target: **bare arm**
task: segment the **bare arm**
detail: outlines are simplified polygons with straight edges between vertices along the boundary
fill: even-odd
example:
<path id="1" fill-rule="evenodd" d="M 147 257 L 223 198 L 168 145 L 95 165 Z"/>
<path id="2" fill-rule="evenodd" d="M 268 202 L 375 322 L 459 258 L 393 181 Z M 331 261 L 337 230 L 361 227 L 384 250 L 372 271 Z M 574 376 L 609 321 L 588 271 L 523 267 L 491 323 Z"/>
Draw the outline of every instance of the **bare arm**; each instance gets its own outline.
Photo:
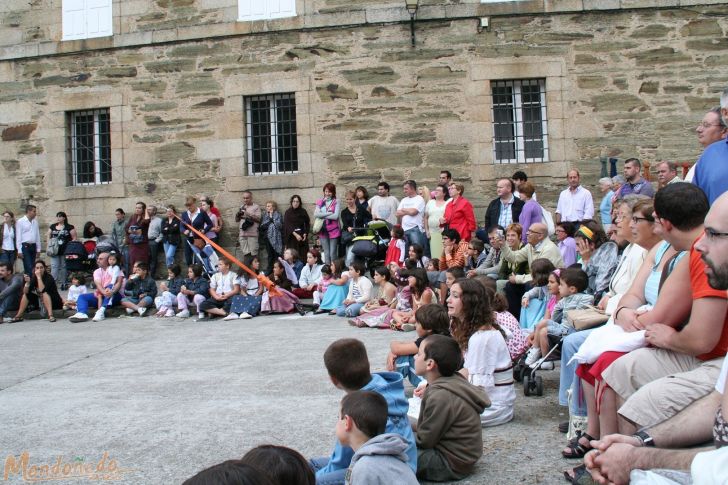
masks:
<path id="1" fill-rule="evenodd" d="M 689 322 L 681 331 L 677 331 L 674 327 L 660 323 L 652 324 L 647 326 L 646 341 L 652 345 L 681 353 L 696 356 L 711 351 L 719 340 L 724 322 L 724 318 L 716 318 L 716 315 L 725 315 L 728 305 L 728 301 L 724 299 L 715 297 L 707 297 L 693 301 L 692 309 Z"/>
<path id="2" fill-rule="evenodd" d="M 392 341 L 390 344 L 390 350 L 393 354 L 397 356 L 408 355 L 412 355 L 418 353 L 418 348 L 414 342 L 396 341 Z"/>

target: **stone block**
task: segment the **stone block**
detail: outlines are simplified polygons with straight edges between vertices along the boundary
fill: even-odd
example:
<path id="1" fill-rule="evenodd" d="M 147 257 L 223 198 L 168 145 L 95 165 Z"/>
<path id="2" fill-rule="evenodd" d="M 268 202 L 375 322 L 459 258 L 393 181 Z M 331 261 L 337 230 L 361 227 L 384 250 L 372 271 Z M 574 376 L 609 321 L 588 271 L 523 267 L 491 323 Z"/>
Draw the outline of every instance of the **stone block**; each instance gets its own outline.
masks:
<path id="1" fill-rule="evenodd" d="M 196 150 L 196 156 L 202 160 L 222 159 L 229 158 L 242 157 L 244 152 L 243 141 L 241 137 L 237 139 L 219 139 L 208 141 L 201 141 L 195 142 Z"/>
<path id="2" fill-rule="evenodd" d="M 324 86 L 317 86 L 316 90 L 322 102 L 329 102 L 338 99 L 346 99 L 353 100 L 358 99 L 358 93 L 352 89 L 344 87 L 334 83 L 330 83 Z"/>
<path id="3" fill-rule="evenodd" d="M 649 24 L 651 25 L 642 26 L 635 29 L 630 35 L 631 38 L 640 39 L 645 39 L 664 38 L 669 34 L 674 31 L 674 27 L 668 25 L 660 24 Z"/>
<path id="4" fill-rule="evenodd" d="M 412 167 L 419 166 L 422 161 L 421 155 L 419 147 L 406 147 L 376 144 L 362 145 L 361 150 L 362 156 L 366 164 L 369 169 L 380 169 L 390 167 Z"/>
<path id="5" fill-rule="evenodd" d="M 694 50 L 699 52 L 714 51 L 720 51 L 725 52 L 728 48 L 728 38 L 723 37 L 721 38 L 716 38 L 700 40 L 690 40 L 686 42 L 686 47 L 691 50 Z"/>
<path id="6" fill-rule="evenodd" d="M 638 66 L 651 66 L 669 63 L 683 63 L 692 61 L 694 59 L 690 55 L 676 50 L 675 48 L 666 46 L 659 48 L 628 54 L 627 57 L 634 60 Z M 702 45 L 705 41 L 689 41 L 686 43 L 696 42 Z M 728 39 L 723 47 L 723 49 L 728 48 Z M 687 46 L 691 49 L 701 50 L 695 47 Z"/>
<path id="7" fill-rule="evenodd" d="M 37 123 L 31 123 L 27 124 L 5 127 L 2 131 L 1 137 L 2 141 L 15 141 L 28 140 L 37 127 Z"/>
<path id="8" fill-rule="evenodd" d="M 32 112 L 30 104 L 21 102 L 12 102 L 8 103 L 3 103 L 3 107 L 0 110 L 0 124 L 5 125 L 20 123 L 26 123 L 32 120 Z M 18 87 L 22 87 L 20 84 Z"/>
<path id="9" fill-rule="evenodd" d="M 352 70 L 344 70 L 340 72 L 351 84 L 356 85 L 383 84 L 392 83 L 399 79 L 400 75 L 395 72 L 390 66 L 379 66 L 378 67 L 374 67 Z"/>
<path id="10" fill-rule="evenodd" d="M 194 146 L 187 142 L 174 142 L 160 147 L 155 150 L 155 158 L 161 162 L 175 162 L 182 159 L 189 159 L 196 154 L 196 150 Z"/>
<path id="11" fill-rule="evenodd" d="M 581 12 L 584 7 L 582 0 L 544 0 L 544 12 L 549 13 Z"/>

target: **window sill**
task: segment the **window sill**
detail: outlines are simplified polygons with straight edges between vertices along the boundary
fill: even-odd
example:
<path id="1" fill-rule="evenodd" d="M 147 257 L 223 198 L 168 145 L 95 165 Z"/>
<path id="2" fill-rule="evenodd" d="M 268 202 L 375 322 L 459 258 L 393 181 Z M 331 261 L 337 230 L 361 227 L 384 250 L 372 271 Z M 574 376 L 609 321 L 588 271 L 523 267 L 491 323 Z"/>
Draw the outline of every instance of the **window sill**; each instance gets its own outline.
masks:
<path id="1" fill-rule="evenodd" d="M 109 183 L 107 184 L 77 186 L 67 186 L 57 189 L 54 199 L 57 201 L 62 201 L 78 199 L 94 199 L 117 198 L 125 197 L 126 195 L 124 184 L 118 183 Z"/>
<path id="2" fill-rule="evenodd" d="M 294 173 L 292 174 L 270 175 L 255 175 L 226 177 L 226 190 L 233 192 L 240 192 L 253 189 L 303 188 L 314 186 L 313 173 Z"/>

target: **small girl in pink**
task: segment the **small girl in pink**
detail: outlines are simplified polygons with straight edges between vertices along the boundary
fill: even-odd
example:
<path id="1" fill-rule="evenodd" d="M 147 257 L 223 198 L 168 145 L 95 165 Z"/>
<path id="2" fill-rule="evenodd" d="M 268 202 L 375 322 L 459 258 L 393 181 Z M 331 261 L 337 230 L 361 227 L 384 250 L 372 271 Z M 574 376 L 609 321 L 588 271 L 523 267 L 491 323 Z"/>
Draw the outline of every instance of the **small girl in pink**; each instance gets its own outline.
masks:
<path id="1" fill-rule="evenodd" d="M 400 268 L 403 267 L 406 256 L 404 236 L 404 232 L 401 226 L 397 225 L 392 228 L 391 235 L 391 239 L 387 251 L 384 265 L 388 267 L 390 263 L 396 263 Z"/>

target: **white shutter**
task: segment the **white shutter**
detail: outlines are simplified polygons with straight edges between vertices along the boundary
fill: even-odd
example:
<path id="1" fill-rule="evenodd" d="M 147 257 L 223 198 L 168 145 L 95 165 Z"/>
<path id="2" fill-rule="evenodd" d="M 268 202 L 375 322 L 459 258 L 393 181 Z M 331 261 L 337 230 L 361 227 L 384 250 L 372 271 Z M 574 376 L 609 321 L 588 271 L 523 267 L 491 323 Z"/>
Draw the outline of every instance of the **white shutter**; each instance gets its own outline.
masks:
<path id="1" fill-rule="evenodd" d="M 62 36 L 63 40 L 77 39 L 84 38 L 86 33 L 86 17 L 85 0 L 62 0 Z"/>
<path id="2" fill-rule="evenodd" d="M 62 20 L 63 40 L 71 40 L 107 36 L 113 35 L 113 21 L 112 0 L 62 0 Z"/>
<path id="3" fill-rule="evenodd" d="M 87 38 L 107 36 L 113 35 L 113 30 L 112 21 L 113 17 L 112 10 L 112 0 L 86 0 L 87 12 Z"/>
<path id="4" fill-rule="evenodd" d="M 296 0 L 238 0 L 239 12 L 238 21 L 244 21 L 261 20 L 287 17 L 296 15 L 295 8 Z"/>

